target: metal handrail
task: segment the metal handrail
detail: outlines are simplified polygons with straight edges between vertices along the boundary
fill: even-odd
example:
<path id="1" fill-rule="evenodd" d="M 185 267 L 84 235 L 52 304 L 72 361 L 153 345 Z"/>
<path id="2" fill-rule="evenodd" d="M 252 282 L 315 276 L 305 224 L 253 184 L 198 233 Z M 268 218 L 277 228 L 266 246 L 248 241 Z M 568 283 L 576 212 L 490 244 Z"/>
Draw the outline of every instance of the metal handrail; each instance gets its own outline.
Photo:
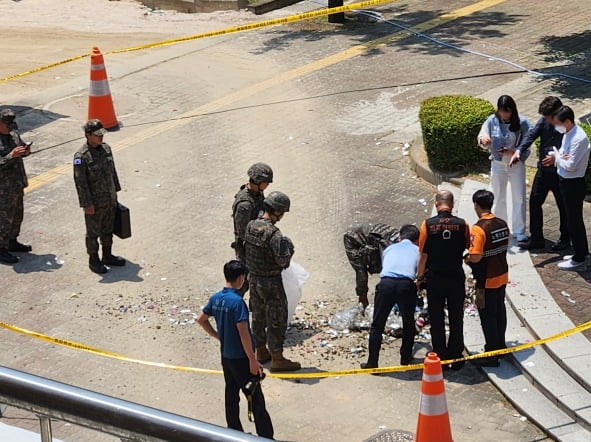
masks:
<path id="1" fill-rule="evenodd" d="M 259 437 L 207 423 L 95 392 L 17 370 L 0 366 L 0 402 L 22 409 L 28 410 L 40 416 L 42 429 L 48 425 L 51 432 L 49 419 L 57 419 L 112 435 L 125 440 L 156 442 L 186 442 L 217 441 L 221 442 L 240 441 L 261 441 Z M 41 434 L 42 440 L 52 440 L 50 436 Z"/>

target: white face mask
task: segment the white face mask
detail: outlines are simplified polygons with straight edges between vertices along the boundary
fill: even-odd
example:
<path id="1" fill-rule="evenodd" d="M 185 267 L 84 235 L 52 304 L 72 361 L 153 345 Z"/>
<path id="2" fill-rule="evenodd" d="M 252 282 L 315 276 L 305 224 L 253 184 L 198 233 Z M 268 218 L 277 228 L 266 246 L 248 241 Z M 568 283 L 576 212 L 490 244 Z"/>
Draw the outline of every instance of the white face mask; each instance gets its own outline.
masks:
<path id="1" fill-rule="evenodd" d="M 561 125 L 556 125 L 555 128 L 555 130 L 561 134 L 565 134 L 566 132 L 566 127 Z"/>

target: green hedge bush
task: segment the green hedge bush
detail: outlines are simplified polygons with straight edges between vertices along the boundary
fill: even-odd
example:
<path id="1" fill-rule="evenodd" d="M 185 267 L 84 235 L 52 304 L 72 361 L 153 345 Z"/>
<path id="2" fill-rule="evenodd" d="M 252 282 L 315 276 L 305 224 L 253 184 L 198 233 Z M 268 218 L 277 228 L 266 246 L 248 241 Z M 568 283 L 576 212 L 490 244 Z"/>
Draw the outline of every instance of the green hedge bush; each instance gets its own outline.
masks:
<path id="1" fill-rule="evenodd" d="M 590 161 L 587 166 L 587 170 L 585 175 L 585 179 L 587 188 L 587 193 L 591 195 L 591 161 Z M 591 140 L 591 125 L 590 125 L 586 123 L 581 123 L 580 125 L 581 127 L 586 133 L 589 139 Z"/>
<path id="2" fill-rule="evenodd" d="M 494 113 L 495 109 L 491 103 L 483 99 L 462 95 L 446 95 L 427 99 L 422 102 L 419 111 L 419 118 L 422 130 L 424 146 L 431 165 L 438 170 L 448 172 L 457 172 L 479 163 L 488 157 L 488 153 L 483 151 L 477 145 L 477 136 L 483 123 L 490 114 Z"/>

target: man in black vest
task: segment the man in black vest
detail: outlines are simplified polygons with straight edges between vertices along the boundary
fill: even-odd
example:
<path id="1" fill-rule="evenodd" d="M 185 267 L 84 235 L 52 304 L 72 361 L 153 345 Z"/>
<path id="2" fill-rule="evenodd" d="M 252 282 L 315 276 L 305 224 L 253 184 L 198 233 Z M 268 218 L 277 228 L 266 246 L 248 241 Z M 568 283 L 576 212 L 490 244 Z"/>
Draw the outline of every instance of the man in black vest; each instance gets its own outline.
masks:
<path id="1" fill-rule="evenodd" d="M 424 286 L 427 290 L 428 309 L 431 325 L 431 335 L 433 350 L 442 360 L 460 358 L 463 350 L 463 310 L 465 294 L 465 277 L 462 265 L 463 254 L 470 244 L 470 231 L 469 226 L 464 219 L 452 215 L 454 204 L 453 192 L 443 190 L 438 192 L 435 198 L 435 204 L 437 215 L 424 221 L 420 229 L 419 247 L 421 255 L 417 275 L 417 283 L 420 288 Z M 449 321 L 449 338 L 446 344 L 445 321 L 444 308 L 447 306 Z M 451 368 L 457 369 L 461 368 L 462 363 L 452 364 Z"/>

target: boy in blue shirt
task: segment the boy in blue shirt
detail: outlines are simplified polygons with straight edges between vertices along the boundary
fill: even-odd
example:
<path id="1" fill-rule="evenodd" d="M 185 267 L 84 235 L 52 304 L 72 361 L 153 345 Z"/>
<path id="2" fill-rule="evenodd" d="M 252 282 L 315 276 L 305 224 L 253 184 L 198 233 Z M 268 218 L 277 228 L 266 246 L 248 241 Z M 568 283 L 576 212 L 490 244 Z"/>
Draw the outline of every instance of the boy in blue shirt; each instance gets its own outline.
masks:
<path id="1" fill-rule="evenodd" d="M 239 291 L 245 282 L 247 271 L 245 264 L 238 260 L 232 260 L 224 265 L 225 287 L 211 297 L 198 318 L 198 322 L 209 335 L 219 340 L 221 345 L 222 364 L 225 382 L 225 407 L 226 419 L 228 427 L 240 431 L 244 431 L 239 416 L 239 395 L 241 388 L 246 395 L 245 387 L 253 378 L 260 379 L 264 374 L 262 365 L 257 361 L 254 351 L 254 341 L 251 333 L 249 321 L 249 311 Z M 271 420 L 265 406 L 265 401 L 260 384 L 256 381 L 252 397 L 252 410 L 257 434 L 262 437 L 273 439 L 274 432 Z M 213 328 L 209 320 L 212 315 L 215 319 L 217 331 Z"/>

